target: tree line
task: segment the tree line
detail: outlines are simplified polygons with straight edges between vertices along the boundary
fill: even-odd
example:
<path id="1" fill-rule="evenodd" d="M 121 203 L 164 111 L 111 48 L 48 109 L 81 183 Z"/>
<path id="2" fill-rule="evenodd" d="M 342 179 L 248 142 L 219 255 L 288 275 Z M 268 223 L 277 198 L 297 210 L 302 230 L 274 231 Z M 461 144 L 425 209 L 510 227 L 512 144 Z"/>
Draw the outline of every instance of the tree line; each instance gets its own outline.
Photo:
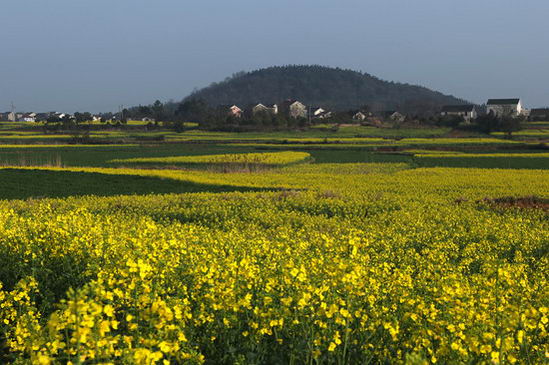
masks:
<path id="1" fill-rule="evenodd" d="M 404 121 L 391 121 L 383 117 L 371 117 L 361 122 L 352 119 L 357 110 L 351 110 L 333 112 L 330 117 L 321 119 L 315 118 L 292 118 L 282 112 L 278 113 L 262 112 L 253 113 L 249 109 L 239 117 L 230 114 L 227 106 L 212 107 L 206 101 L 196 98 L 188 98 L 179 103 L 169 102 L 164 104 L 158 100 L 150 105 L 124 109 L 119 113 L 102 113 L 99 121 L 107 127 L 111 125 L 124 125 L 129 120 L 149 120 L 148 127 L 155 128 L 160 127 L 183 131 L 189 129 L 189 122 L 201 129 L 223 131 L 262 131 L 304 129 L 316 124 L 340 124 L 345 123 L 368 124 L 383 123 L 387 126 L 399 127 L 404 124 L 410 123 L 473 130 L 483 133 L 489 133 L 497 131 L 505 132 L 510 136 L 514 132 L 521 130 L 526 119 L 520 116 L 500 116 L 490 113 L 483 113 L 469 124 L 465 122 L 463 117 L 455 115 L 447 115 L 443 116 L 436 112 L 431 111 L 420 114 L 408 114 Z M 47 121 L 50 128 L 65 129 L 77 128 L 84 125 L 92 119 L 92 115 L 87 112 L 82 113 L 77 112 L 72 115 L 59 116 L 53 115 Z M 372 107 L 366 105 L 357 109 L 369 115 L 373 116 Z"/>

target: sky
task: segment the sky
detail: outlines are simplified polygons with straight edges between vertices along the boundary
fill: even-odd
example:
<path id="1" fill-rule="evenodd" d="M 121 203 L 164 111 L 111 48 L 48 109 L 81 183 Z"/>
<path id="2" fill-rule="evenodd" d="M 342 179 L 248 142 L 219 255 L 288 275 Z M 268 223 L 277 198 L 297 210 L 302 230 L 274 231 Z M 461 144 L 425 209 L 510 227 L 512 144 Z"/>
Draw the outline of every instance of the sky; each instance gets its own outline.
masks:
<path id="1" fill-rule="evenodd" d="M 119 105 L 130 106 L 150 104 L 156 100 L 180 100 L 193 90 L 224 79 L 234 73 L 276 65 L 299 64 L 315 64 L 345 68 L 366 72 L 383 79 L 421 85 L 477 103 L 483 103 L 489 98 L 521 97 L 527 107 L 549 106 L 549 32 L 547 22 L 549 1 L 545 0 L 337 0 L 223 0 L 0 0 L 0 112 L 9 110 L 12 101 L 19 111 L 81 111 L 100 112 L 117 111 Z"/>

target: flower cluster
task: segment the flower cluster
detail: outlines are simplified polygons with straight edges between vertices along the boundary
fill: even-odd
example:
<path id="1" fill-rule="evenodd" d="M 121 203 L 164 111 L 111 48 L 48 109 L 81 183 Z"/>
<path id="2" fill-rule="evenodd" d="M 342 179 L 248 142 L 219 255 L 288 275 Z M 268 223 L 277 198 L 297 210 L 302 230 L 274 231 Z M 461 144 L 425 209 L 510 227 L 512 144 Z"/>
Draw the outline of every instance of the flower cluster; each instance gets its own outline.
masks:
<path id="1" fill-rule="evenodd" d="M 27 361 L 40 364 L 67 363 L 315 363 L 542 363 L 548 360 L 549 299 L 547 234 L 549 227 L 545 211 L 492 207 L 472 200 L 456 203 L 455 198 L 467 192 L 474 197 L 503 192 L 515 196 L 526 180 L 532 193 L 546 194 L 547 183 L 527 179 L 545 174 L 536 172 L 429 169 L 383 173 L 364 173 L 364 166 L 356 166 L 330 179 L 330 167 L 303 167 L 301 176 L 278 171 L 280 183 L 311 188 L 307 191 L 286 191 L 100 198 L 96 197 L 0 203 L 0 345 L 0 362 Z M 339 179 L 345 182 L 338 191 L 325 190 Z M 486 178 L 486 185 L 470 185 L 472 180 Z M 256 178 L 253 174 L 245 177 L 222 175 L 227 179 Z M 213 179 L 214 174 L 204 173 L 203 179 Z"/>

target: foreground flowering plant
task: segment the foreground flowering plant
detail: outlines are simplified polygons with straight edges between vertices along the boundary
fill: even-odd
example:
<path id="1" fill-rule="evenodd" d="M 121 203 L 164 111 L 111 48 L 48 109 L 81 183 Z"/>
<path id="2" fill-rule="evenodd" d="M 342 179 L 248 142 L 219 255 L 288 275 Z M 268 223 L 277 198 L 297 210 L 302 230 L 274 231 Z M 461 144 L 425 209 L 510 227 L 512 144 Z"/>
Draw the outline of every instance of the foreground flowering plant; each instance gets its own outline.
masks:
<path id="1" fill-rule="evenodd" d="M 346 189 L 329 192 L 316 187 L 307 191 L 207 194 L 99 198 L 95 197 L 0 203 L 0 362 L 63 363 L 327 363 L 541 363 L 548 361 L 549 291 L 548 281 L 547 212 L 537 209 L 502 209 L 472 200 L 456 203 L 454 198 L 467 189 L 477 189 L 479 196 L 487 196 L 482 187 L 459 186 L 458 170 L 421 170 L 387 175 L 348 173 Z M 503 172 L 496 172 L 489 183 L 502 185 L 511 195 L 522 188 Z M 453 176 L 457 177 L 424 187 L 441 176 Z M 311 176 L 311 171 L 303 174 L 303 187 Z"/>

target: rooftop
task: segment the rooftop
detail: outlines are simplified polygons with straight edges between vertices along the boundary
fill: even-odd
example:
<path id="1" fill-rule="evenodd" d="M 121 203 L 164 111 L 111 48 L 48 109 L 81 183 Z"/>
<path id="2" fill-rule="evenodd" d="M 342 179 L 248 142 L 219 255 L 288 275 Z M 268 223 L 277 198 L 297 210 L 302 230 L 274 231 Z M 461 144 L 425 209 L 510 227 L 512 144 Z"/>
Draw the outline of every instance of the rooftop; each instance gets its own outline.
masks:
<path id="1" fill-rule="evenodd" d="M 520 100 L 519 98 L 515 98 L 511 99 L 489 99 L 487 103 L 487 105 L 514 105 L 519 104 Z"/>
<path id="2" fill-rule="evenodd" d="M 534 116 L 538 115 L 541 116 L 545 116 L 549 115 L 549 108 L 535 108 L 530 110 L 530 116 Z"/>
<path id="3" fill-rule="evenodd" d="M 442 112 L 471 112 L 474 110 L 475 106 L 473 105 L 447 105 L 442 107 Z"/>

